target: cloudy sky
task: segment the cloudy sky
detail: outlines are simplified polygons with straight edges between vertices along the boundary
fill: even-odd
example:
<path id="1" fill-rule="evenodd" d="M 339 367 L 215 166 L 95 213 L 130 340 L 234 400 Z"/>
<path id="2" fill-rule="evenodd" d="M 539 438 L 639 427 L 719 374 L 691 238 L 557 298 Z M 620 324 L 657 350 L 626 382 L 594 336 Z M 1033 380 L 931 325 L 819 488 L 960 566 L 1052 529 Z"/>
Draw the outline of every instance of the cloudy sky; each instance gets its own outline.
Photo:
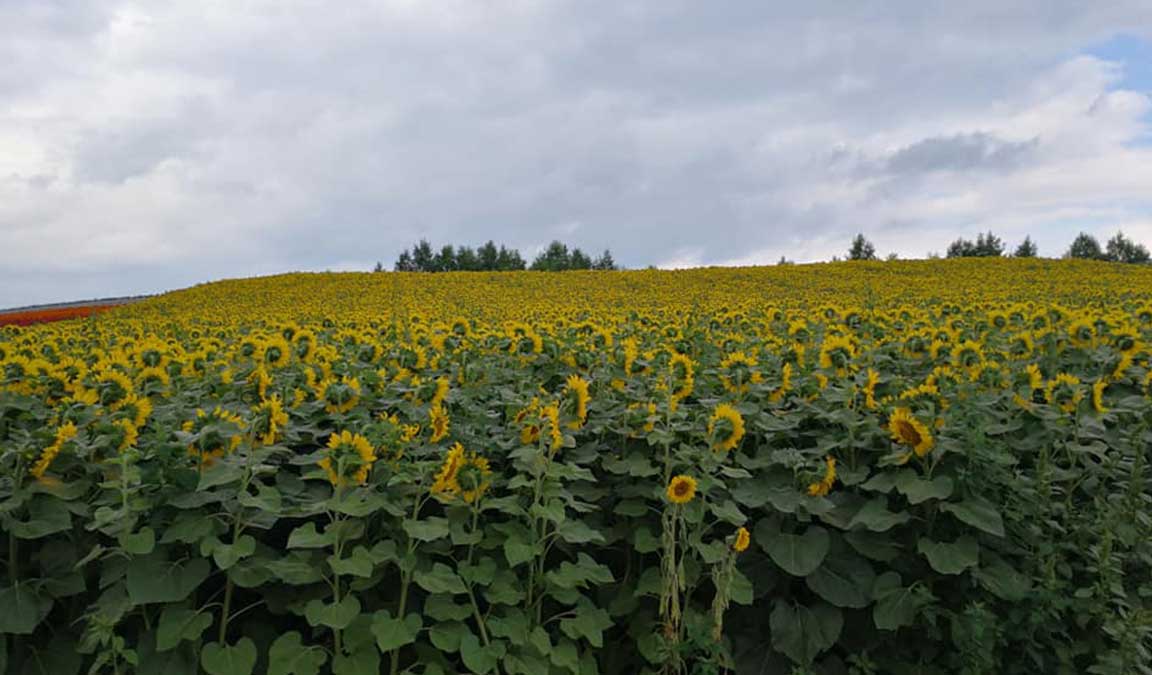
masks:
<path id="1" fill-rule="evenodd" d="M 131 2 L 104 0 L 0 0 L 0 306 L 157 291 L 214 279 L 294 270 L 367 269 L 418 240 L 478 244 L 490 238 L 532 252 L 556 237 L 594 252 L 609 247 L 624 266 L 772 263 L 781 257 L 816 261 L 843 252 L 854 232 L 864 231 L 882 252 L 917 258 L 990 227 L 1011 244 L 1031 234 L 1043 255 L 1059 255 L 1080 228 L 1105 237 L 1119 228 L 1152 245 L 1152 4 L 1149 0 L 769 1 L 410 0 Z"/>

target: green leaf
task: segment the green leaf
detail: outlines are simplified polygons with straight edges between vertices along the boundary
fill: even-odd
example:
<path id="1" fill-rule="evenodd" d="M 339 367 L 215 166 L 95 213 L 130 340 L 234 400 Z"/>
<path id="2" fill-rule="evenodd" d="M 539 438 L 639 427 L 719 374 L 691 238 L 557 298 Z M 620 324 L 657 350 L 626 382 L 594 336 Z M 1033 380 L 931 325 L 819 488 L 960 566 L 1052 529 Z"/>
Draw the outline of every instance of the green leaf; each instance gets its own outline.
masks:
<path id="1" fill-rule="evenodd" d="M 429 639 L 436 648 L 446 653 L 454 653 L 459 651 L 461 641 L 465 634 L 471 634 L 470 629 L 463 623 L 457 621 L 439 622 L 429 630 Z"/>
<path id="2" fill-rule="evenodd" d="M 210 571 L 210 566 L 206 560 L 198 558 L 185 562 L 172 563 L 155 553 L 147 557 L 136 558 L 129 562 L 127 569 L 126 586 L 130 598 L 135 605 L 155 603 L 172 603 L 184 600 L 206 579 Z"/>
<path id="3" fill-rule="evenodd" d="M 430 518 L 414 522 L 406 520 L 403 524 L 403 529 L 409 536 L 418 541 L 425 542 L 431 542 L 445 537 L 449 535 L 450 529 L 449 521 L 444 518 Z"/>
<path id="4" fill-rule="evenodd" d="M 738 569 L 733 569 L 729 590 L 729 595 L 731 602 L 742 605 L 752 605 L 754 600 L 754 588 L 751 580 Z"/>
<path id="5" fill-rule="evenodd" d="M 959 574 L 968 568 L 976 566 L 978 562 L 980 548 L 976 539 L 967 535 L 963 535 L 956 542 L 950 543 L 933 541 L 923 537 L 918 540 L 918 551 L 927 558 L 931 567 L 936 571 L 942 574 L 952 575 Z"/>
<path id="6" fill-rule="evenodd" d="M 242 492 L 238 495 L 237 500 L 241 505 L 250 508 L 256 509 L 263 512 L 275 514 L 279 513 L 282 507 L 282 498 L 280 493 L 276 488 L 262 484 L 257 484 L 257 495 L 252 495 L 246 492 Z"/>
<path id="7" fill-rule="evenodd" d="M 1006 601 L 1015 602 L 1019 601 L 1026 597 L 1031 590 L 1031 583 L 1029 577 L 1013 568 L 999 557 L 985 555 L 985 565 L 976 572 L 976 576 L 982 585 L 998 597 Z M 991 562 L 987 558 L 992 558 Z"/>
<path id="8" fill-rule="evenodd" d="M 156 651 L 169 651 L 185 640 L 198 642 L 204 631 L 213 623 L 213 618 L 210 613 L 189 609 L 170 607 L 166 607 L 160 617 L 157 629 L 156 644 Z"/>
<path id="9" fill-rule="evenodd" d="M 361 605 L 356 596 L 350 595 L 344 598 L 338 603 L 326 603 L 319 599 L 310 600 L 305 607 L 305 618 L 311 626 L 323 625 L 335 629 L 343 629 L 348 627 L 361 611 Z"/>
<path id="10" fill-rule="evenodd" d="M 4 517 L 4 528 L 20 539 L 38 539 L 56 533 L 71 529 L 71 514 L 66 503 L 58 498 L 42 495 L 35 495 L 28 504 L 28 511 L 29 519 L 25 521 L 16 520 L 9 517 Z"/>
<path id="11" fill-rule="evenodd" d="M 300 633 L 296 631 L 291 631 L 282 635 L 273 642 L 269 651 L 269 664 L 268 675 L 317 675 L 327 659 L 327 651 L 321 646 L 304 646 Z"/>
<path id="12" fill-rule="evenodd" d="M 287 548 L 325 548 L 335 544 L 335 538 L 330 530 L 322 534 L 317 532 L 315 523 L 309 522 L 292 530 L 287 543 Z"/>
<path id="13" fill-rule="evenodd" d="M 364 648 L 360 648 L 349 654 L 337 654 L 333 661 L 333 675 L 377 675 L 381 674 L 380 665 L 380 653 L 374 645 Z"/>
<path id="14" fill-rule="evenodd" d="M 849 529 L 854 529 L 859 526 L 875 532 L 884 532 L 897 525 L 902 524 L 910 520 L 910 515 L 904 512 L 896 513 L 888 511 L 885 497 L 880 497 L 867 502 L 852 519 L 849 524 Z"/>
<path id="15" fill-rule="evenodd" d="M 251 535 L 243 535 L 231 544 L 217 544 L 212 552 L 213 559 L 218 567 L 223 570 L 227 570 L 233 566 L 240 560 L 254 554 L 256 549 L 256 541 Z"/>
<path id="16" fill-rule="evenodd" d="M 914 472 L 910 470 L 900 474 L 896 484 L 898 492 L 906 496 L 910 504 L 916 505 L 931 499 L 945 499 L 951 496 L 954 487 L 953 480 L 947 476 L 941 476 L 929 481 L 921 478 Z"/>
<path id="17" fill-rule="evenodd" d="M 843 617 L 841 610 L 820 602 L 812 607 L 794 604 L 789 601 L 777 601 L 769 618 L 772 647 L 788 656 L 795 663 L 806 666 L 811 665 L 816 657 L 837 642 L 843 627 Z"/>
<path id="18" fill-rule="evenodd" d="M 0 592 L 0 634 L 26 635 L 31 634 L 50 612 L 54 603 L 50 597 L 40 595 L 33 591 L 27 583 L 19 583 L 14 586 L 9 586 Z"/>
<path id="19" fill-rule="evenodd" d="M 828 531 L 818 526 L 810 526 L 803 535 L 778 534 L 765 541 L 760 542 L 761 546 L 778 566 L 793 576 L 806 576 L 818 568 L 828 552 L 830 544 L 830 537 Z"/>
<path id="20" fill-rule="evenodd" d="M 556 529 L 557 534 L 567 543 L 582 544 L 591 542 L 604 543 L 605 540 L 602 534 L 591 528 L 582 521 L 578 520 L 565 520 Z"/>
<path id="21" fill-rule="evenodd" d="M 922 603 L 912 587 L 903 587 L 898 574 L 894 572 L 886 572 L 876 579 L 873 589 L 873 597 L 876 601 L 873 611 L 873 619 L 877 628 L 883 630 L 896 630 L 902 627 L 912 625 Z"/>
<path id="22" fill-rule="evenodd" d="M 559 567 L 548 572 L 545 577 L 549 582 L 561 588 L 566 589 L 584 588 L 589 583 L 610 583 L 615 580 L 609 567 L 598 563 L 585 553 L 578 553 L 577 563 L 562 562 Z"/>
<path id="23" fill-rule="evenodd" d="M 350 558 L 338 559 L 334 555 L 328 557 L 327 561 L 335 574 L 339 575 L 354 576 L 367 578 L 371 576 L 374 568 L 374 561 L 367 548 L 363 546 L 356 546 Z"/>
<path id="24" fill-rule="evenodd" d="M 414 575 L 415 582 L 428 593 L 435 593 L 462 594 L 467 592 L 465 585 L 458 575 L 444 563 L 435 563 L 429 571 L 417 570 Z"/>
<path id="25" fill-rule="evenodd" d="M 827 558 L 822 565 L 805 579 L 806 585 L 821 598 L 837 607 L 848 608 L 863 608 L 871 604 L 871 594 L 875 576 L 873 569 L 867 561 L 846 551 L 838 555 Z"/>
<path id="26" fill-rule="evenodd" d="M 573 639 L 585 638 L 594 647 L 598 648 L 603 647 L 603 632 L 612 626 L 613 622 L 605 610 L 594 606 L 589 601 L 584 601 L 576 610 L 576 617 L 561 620 L 560 625 L 562 631 L 569 637 Z"/>
<path id="27" fill-rule="evenodd" d="M 257 648 L 251 639 L 245 637 L 240 639 L 236 645 L 221 645 L 216 642 L 205 644 L 201 652 L 201 665 L 209 675 L 251 675 L 255 667 L 257 656 Z"/>
<path id="28" fill-rule="evenodd" d="M 295 551 L 280 559 L 267 561 L 265 565 L 268 571 L 286 583 L 294 585 L 305 585 L 322 580 L 322 567 L 316 555 L 311 552 Z"/>
<path id="29" fill-rule="evenodd" d="M 376 639 L 377 646 L 381 652 L 388 652 L 414 642 L 423 626 L 420 615 L 413 613 L 407 615 L 403 620 L 392 616 L 389 610 L 381 610 L 374 615 L 371 626 L 371 630 Z"/>
<path id="30" fill-rule="evenodd" d="M 970 498 L 962 502 L 950 502 L 942 504 L 940 508 L 951 513 L 964 523 L 993 535 L 1003 537 L 1005 533 L 1001 516 L 994 505 L 990 502 L 981 498 Z"/>
<path id="31" fill-rule="evenodd" d="M 119 542 L 122 549 L 127 553 L 135 555 L 146 555 L 151 553 L 155 546 L 155 533 L 151 528 L 145 527 L 138 532 L 133 534 L 121 534 L 119 538 Z"/>
<path id="32" fill-rule="evenodd" d="M 454 602 L 449 595 L 431 595 L 426 600 L 424 606 L 424 613 L 438 621 L 461 621 L 472 615 L 471 605 Z"/>
<path id="33" fill-rule="evenodd" d="M 514 567 L 535 558 L 536 554 L 536 550 L 534 546 L 524 541 L 519 534 L 510 534 L 504 542 L 503 547 L 505 556 L 510 566 Z"/>
<path id="34" fill-rule="evenodd" d="M 889 538 L 869 531 L 844 532 L 843 537 L 855 550 L 868 558 L 882 562 L 890 562 L 901 555 L 901 546 Z"/>
<path id="35" fill-rule="evenodd" d="M 207 468 L 201 473 L 197 491 L 204 491 L 217 486 L 239 481 L 243 475 L 243 470 L 241 467 L 228 462 L 218 462 Z"/>
<path id="36" fill-rule="evenodd" d="M 499 657 L 491 647 L 482 647 L 475 635 L 470 632 L 462 637 L 460 643 L 460 654 L 465 666 L 474 673 L 478 675 L 483 675 L 494 669 L 498 662 Z"/>

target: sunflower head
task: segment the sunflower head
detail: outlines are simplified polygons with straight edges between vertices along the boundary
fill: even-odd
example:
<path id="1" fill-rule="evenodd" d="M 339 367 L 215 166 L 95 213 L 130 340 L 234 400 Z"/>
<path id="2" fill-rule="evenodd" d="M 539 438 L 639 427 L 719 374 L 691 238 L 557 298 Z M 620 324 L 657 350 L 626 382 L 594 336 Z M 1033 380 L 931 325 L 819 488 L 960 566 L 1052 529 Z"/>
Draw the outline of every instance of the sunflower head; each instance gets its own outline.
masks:
<path id="1" fill-rule="evenodd" d="M 890 417 L 888 428 L 893 440 L 912 449 L 916 455 L 922 457 L 933 448 L 934 440 L 928 428 L 915 417 L 908 408 L 897 408 Z"/>
<path id="2" fill-rule="evenodd" d="M 678 505 L 682 505 L 691 501 L 695 496 L 697 488 L 697 482 L 695 478 L 687 475 L 677 475 L 671 479 L 666 489 L 666 496 L 671 503 Z"/>
<path id="3" fill-rule="evenodd" d="M 732 546 L 733 550 L 738 553 L 747 550 L 750 544 L 750 532 L 744 527 L 740 527 L 737 531 Z"/>
<path id="4" fill-rule="evenodd" d="M 731 405 L 724 403 L 718 404 L 708 422 L 708 435 L 712 440 L 714 451 L 730 451 L 738 445 L 745 433 L 744 421 L 739 411 Z"/>
<path id="5" fill-rule="evenodd" d="M 328 442 L 326 456 L 319 461 L 318 465 L 325 470 L 332 485 L 337 487 L 349 484 L 362 485 L 366 483 L 368 475 L 375 460 L 375 451 L 370 441 L 365 437 L 345 430 L 331 435 Z"/>
<path id="6" fill-rule="evenodd" d="M 1076 377 L 1066 373 L 1061 373 L 1049 381 L 1045 389 L 1045 398 L 1046 402 L 1059 408 L 1069 414 L 1074 411 L 1084 396 L 1080 380 Z"/>
<path id="7" fill-rule="evenodd" d="M 270 445 L 276 442 L 282 434 L 283 429 L 288 421 L 288 416 L 283 407 L 283 403 L 279 396 L 275 394 L 263 400 L 253 409 L 254 414 L 252 422 L 252 427 L 258 441 L 261 445 Z"/>

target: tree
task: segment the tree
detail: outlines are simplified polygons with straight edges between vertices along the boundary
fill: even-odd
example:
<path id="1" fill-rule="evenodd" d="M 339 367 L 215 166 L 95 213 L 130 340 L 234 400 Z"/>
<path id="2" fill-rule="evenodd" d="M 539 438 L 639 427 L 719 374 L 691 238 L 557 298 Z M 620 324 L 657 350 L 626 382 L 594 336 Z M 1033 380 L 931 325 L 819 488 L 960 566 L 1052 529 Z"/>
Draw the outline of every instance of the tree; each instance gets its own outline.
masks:
<path id="1" fill-rule="evenodd" d="M 875 247 L 870 241 L 866 239 L 862 233 L 858 233 L 852 241 L 848 254 L 848 260 L 876 260 Z"/>
<path id="2" fill-rule="evenodd" d="M 1129 239 L 1120 231 L 1107 242 L 1105 256 L 1109 261 L 1133 264 L 1147 264 L 1150 259 L 1149 251 L 1144 246 Z"/>
<path id="3" fill-rule="evenodd" d="M 417 271 L 412 256 L 406 248 L 399 256 L 394 266 L 395 271 L 404 272 L 408 272 Z"/>
<path id="4" fill-rule="evenodd" d="M 494 271 L 499 269 L 499 253 L 493 241 L 489 240 L 477 250 L 477 255 L 479 268 L 484 271 Z"/>
<path id="5" fill-rule="evenodd" d="M 592 259 L 579 248 L 573 248 L 569 258 L 569 265 L 568 269 L 575 270 L 588 270 L 592 268 Z"/>
<path id="6" fill-rule="evenodd" d="M 1069 258 L 1096 260 L 1104 260 L 1105 256 L 1098 241 L 1094 237 L 1082 231 L 1073 241 L 1066 255 Z"/>
<path id="7" fill-rule="evenodd" d="M 500 271 L 516 271 L 525 269 L 525 263 L 519 251 L 515 249 L 507 249 L 502 245 L 499 250 L 497 258 L 497 265 L 496 269 Z"/>
<path id="8" fill-rule="evenodd" d="M 885 260 L 889 262 L 899 261 L 899 254 L 895 252 L 891 252 L 886 256 Z"/>
<path id="9" fill-rule="evenodd" d="M 1038 251 L 1036 245 L 1030 238 L 1030 236 L 1026 236 L 1025 240 L 1015 249 L 1013 256 L 1019 258 L 1033 258 L 1037 256 Z"/>
<path id="10" fill-rule="evenodd" d="M 948 248 L 946 254 L 948 258 L 965 257 L 998 257 L 1003 255 L 1004 245 L 1002 240 L 990 232 L 979 234 L 975 242 L 960 238 L 951 243 Z"/>
<path id="11" fill-rule="evenodd" d="M 442 272 L 454 271 L 457 269 L 456 256 L 453 245 L 444 245 L 435 257 L 433 263 L 433 271 Z"/>
<path id="12" fill-rule="evenodd" d="M 537 271 L 560 271 L 571 269 L 571 258 L 567 246 L 558 241 L 554 241 L 549 244 L 547 248 L 536 257 L 533 262 L 530 269 Z"/>
<path id="13" fill-rule="evenodd" d="M 614 260 L 609 250 L 605 249 L 601 255 L 601 256 L 594 260 L 592 265 L 593 269 L 610 271 L 618 269 Z"/>
<path id="14" fill-rule="evenodd" d="M 412 257 L 413 266 L 415 271 L 426 272 L 434 271 L 434 263 L 435 255 L 430 244 L 422 238 L 417 245 L 413 247 L 411 259 Z"/>
<path id="15" fill-rule="evenodd" d="M 480 271 L 479 261 L 476 253 L 471 247 L 461 246 L 456 250 L 456 269 L 460 271 Z"/>
<path id="16" fill-rule="evenodd" d="M 381 261 L 377 261 L 374 267 L 373 272 L 382 272 L 385 270 Z"/>

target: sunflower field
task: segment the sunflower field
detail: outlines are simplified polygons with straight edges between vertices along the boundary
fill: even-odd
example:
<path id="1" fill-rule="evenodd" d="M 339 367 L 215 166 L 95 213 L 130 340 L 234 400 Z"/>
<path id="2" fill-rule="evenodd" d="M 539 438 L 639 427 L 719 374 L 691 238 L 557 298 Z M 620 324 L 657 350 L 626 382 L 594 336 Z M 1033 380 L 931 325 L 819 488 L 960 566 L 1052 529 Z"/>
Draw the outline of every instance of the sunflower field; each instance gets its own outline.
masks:
<path id="1" fill-rule="evenodd" d="M 949 260 L 660 272 L 299 274 L 206 284 L 78 320 L 0 330 L 0 671 L 11 673 L 273 674 L 612 673 L 919 674 L 1152 673 L 1152 268 L 1075 261 Z"/>

